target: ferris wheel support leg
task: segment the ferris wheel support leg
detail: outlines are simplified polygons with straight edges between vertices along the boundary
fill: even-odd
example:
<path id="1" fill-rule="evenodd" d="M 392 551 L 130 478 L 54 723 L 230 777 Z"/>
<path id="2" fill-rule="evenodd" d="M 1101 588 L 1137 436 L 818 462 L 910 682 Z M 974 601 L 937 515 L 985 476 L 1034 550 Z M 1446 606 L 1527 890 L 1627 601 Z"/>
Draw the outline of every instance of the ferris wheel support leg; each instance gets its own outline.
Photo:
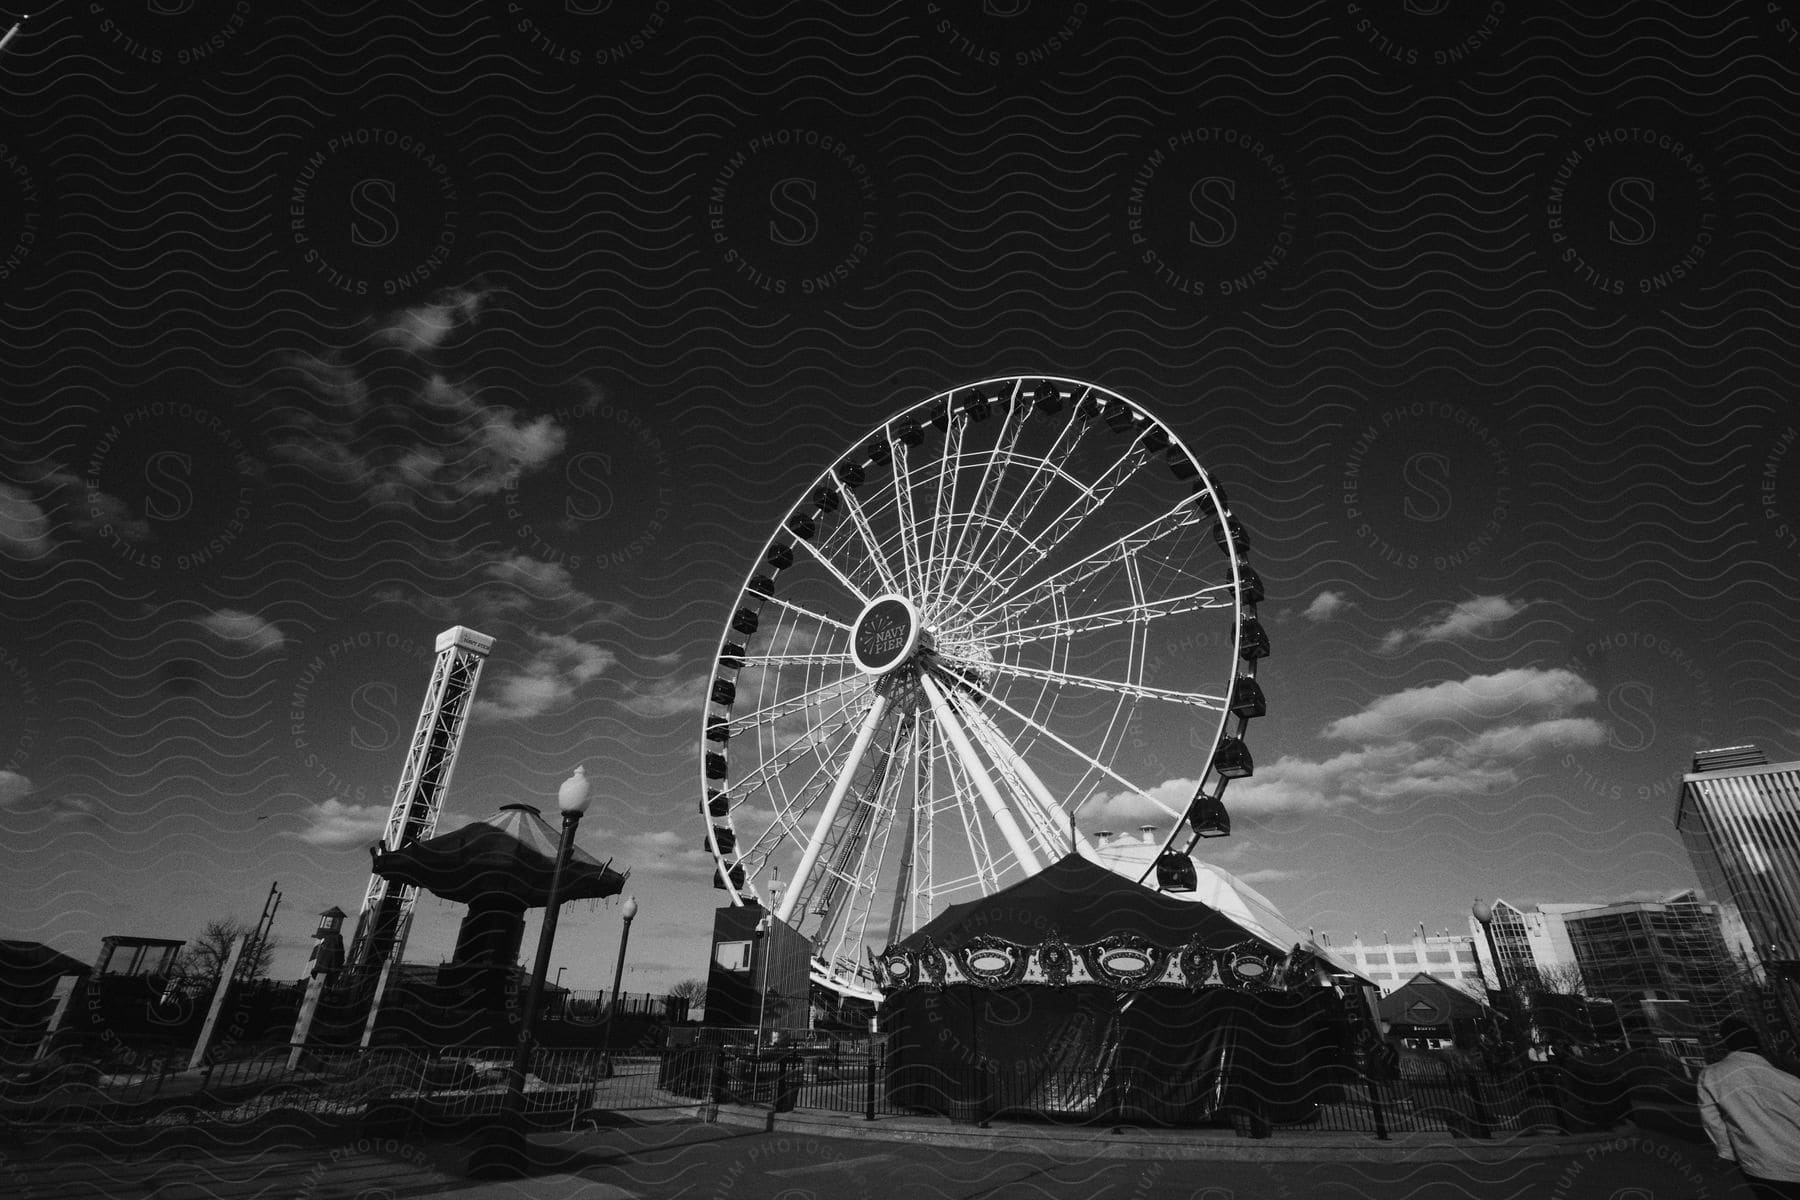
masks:
<path id="1" fill-rule="evenodd" d="M 1068 818 L 1024 758 L 1015 751 L 985 712 L 977 710 L 971 714 L 971 722 L 979 725 L 986 735 L 985 740 L 998 757 L 1002 755 L 1023 781 L 1047 819 L 1054 827 Z M 1073 833 L 1074 848 L 1087 857 L 1093 857 L 1092 848 L 1085 836 L 1075 829 Z"/>
<path id="2" fill-rule="evenodd" d="M 886 694 L 877 693 L 822 810 L 794 876 L 794 882 L 783 898 L 776 917 L 784 923 L 788 922 L 817 863 L 838 811 L 851 786 L 860 763 L 872 741 L 878 725 L 888 706 Z"/>
<path id="3" fill-rule="evenodd" d="M 920 682 L 932 708 L 937 723 L 946 733 L 969 775 L 974 781 L 988 811 L 1022 868 L 1031 873 L 1037 873 L 1043 867 L 1018 823 L 996 788 L 985 765 L 970 742 L 950 704 L 937 682 L 929 673 L 921 672 Z"/>

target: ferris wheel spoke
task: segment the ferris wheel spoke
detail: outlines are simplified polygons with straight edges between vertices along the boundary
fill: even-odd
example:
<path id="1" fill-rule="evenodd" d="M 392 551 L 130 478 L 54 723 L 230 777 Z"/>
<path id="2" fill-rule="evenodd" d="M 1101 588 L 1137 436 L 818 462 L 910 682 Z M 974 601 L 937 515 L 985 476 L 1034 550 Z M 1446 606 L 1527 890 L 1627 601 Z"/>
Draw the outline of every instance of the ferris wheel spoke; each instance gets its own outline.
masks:
<path id="1" fill-rule="evenodd" d="M 828 847 L 829 861 L 824 864 L 817 880 L 807 879 L 796 886 L 805 886 L 813 915 L 821 917 L 816 940 L 821 944 L 829 940 L 832 929 L 837 925 L 847 903 L 853 910 L 871 837 L 885 837 L 883 802 L 897 755 L 902 753 L 906 739 L 907 721 L 901 720 L 888 722 L 891 731 L 871 768 L 873 776 L 846 798 L 846 813 L 834 843 Z"/>
<path id="2" fill-rule="evenodd" d="M 734 738 L 772 727 L 776 723 L 801 711 L 835 699 L 850 699 L 855 692 L 868 690 L 868 681 L 860 675 L 849 676 L 777 698 L 741 714 L 734 714 L 726 720 L 726 727 Z"/>
<path id="3" fill-rule="evenodd" d="M 769 796 L 773 816 L 768 826 L 740 851 L 740 859 L 755 867 L 756 876 L 760 876 L 769 859 L 783 848 L 804 837 L 803 823 L 812 801 L 797 804 L 778 797 L 771 791 Z M 824 778 L 830 777 L 829 763 L 817 766 L 797 793 L 802 796 L 813 793 L 816 785 L 822 790 Z M 852 741 L 855 732 L 846 726 L 835 744 L 840 746 Z"/>
<path id="4" fill-rule="evenodd" d="M 1151 459 L 1139 436 L 1125 452 L 1106 468 L 1092 484 L 1084 486 L 1075 499 L 1053 519 L 1049 528 L 1028 542 L 993 572 L 998 577 L 1017 579 L 1052 556 L 1062 543 L 1129 481 L 1134 473 Z M 972 596 L 970 603 L 978 603 L 978 598 Z"/>
<path id="5" fill-rule="evenodd" d="M 987 690 L 976 688 L 984 699 L 1017 720 L 1040 736 L 1047 739 L 1084 763 L 1095 772 L 1119 785 L 1123 789 L 1155 806 L 1167 815 L 1177 820 L 1185 819 L 1185 811 L 1178 811 L 1155 797 L 1149 791 L 1130 781 L 1094 756 L 1081 750 L 1043 723 L 1022 713 Z"/>
<path id="6" fill-rule="evenodd" d="M 918 538 L 909 465 L 904 442 L 889 441 L 893 469 L 891 478 L 896 519 L 898 523 L 904 574 L 908 584 L 906 594 L 917 602 L 922 602 L 927 594 L 925 582 L 923 553 Z"/>
<path id="7" fill-rule="evenodd" d="M 975 545 L 982 543 L 984 528 L 993 521 L 993 512 L 1023 425 L 1022 407 L 1012 403 L 1013 396 L 1003 398 L 1005 409 L 997 445 L 983 455 L 981 475 L 966 511 L 967 515 L 959 530 L 956 545 L 948 557 L 943 590 L 953 595 L 961 586 L 961 574 L 952 582 L 951 574 L 959 571 L 958 564 L 973 560 Z M 966 428 L 974 420 L 965 412 L 958 418 Z"/>
<path id="8" fill-rule="evenodd" d="M 1140 554 L 1167 538 L 1200 523 L 1202 517 L 1196 506 L 1184 500 L 1158 516 L 1111 542 L 1094 550 L 1055 572 L 984 609 L 971 605 L 978 620 L 1006 622 L 1027 619 L 1032 609 L 1052 595 L 1069 592 L 1108 569 L 1121 566 L 1126 559 Z M 1008 577 L 997 570 L 995 577 L 1001 589 L 1016 585 L 1019 576 Z"/>
<path id="9" fill-rule="evenodd" d="M 1141 626 L 1148 622 L 1210 608 L 1222 608 L 1232 604 L 1230 583 L 1203 586 L 1183 594 L 1151 600 L 1147 596 L 1131 604 L 1016 628 L 1001 629 L 980 639 L 983 645 L 993 650 L 1127 625 Z"/>
<path id="10" fill-rule="evenodd" d="M 996 661 L 989 663 L 965 665 L 970 674 L 985 671 L 1119 695 L 1184 705 L 1211 711 L 1223 711 L 1228 697 L 1172 689 L 1151 687 L 1129 679 L 1105 679 L 1086 676 L 1069 671 L 1031 667 L 1016 663 Z M 940 659 L 940 669 L 955 669 L 953 660 Z M 957 672 L 959 681 L 974 686 L 966 675 Z"/>
<path id="11" fill-rule="evenodd" d="M 976 793 L 976 785 L 960 758 L 946 738 L 938 747 L 939 758 L 951 787 L 948 796 L 940 803 L 950 808 L 960 820 L 971 859 L 972 879 L 987 890 L 995 890 L 999 887 L 1000 867 L 991 848 L 985 826 L 976 819 L 977 814 L 973 806 L 963 802 L 962 798 Z M 944 892 L 953 892 L 969 880 L 954 878 L 945 881 Z"/>
<path id="12" fill-rule="evenodd" d="M 841 721 L 836 729 L 793 740 L 786 745 L 774 748 L 755 768 L 723 789 L 741 805 L 765 793 L 780 814 L 785 806 L 785 796 L 779 795 L 774 783 L 789 767 L 813 754 L 833 755 L 837 746 L 847 745 L 853 736 L 847 721 Z"/>
<path id="13" fill-rule="evenodd" d="M 914 810 L 922 810 L 925 818 L 924 828 L 917 842 L 914 874 L 917 881 L 914 890 L 912 921 L 914 929 L 935 917 L 936 871 L 935 867 L 936 797 L 936 775 L 932 768 L 935 752 L 934 737 L 928 723 L 915 719 L 918 727 L 916 731 L 917 749 L 914 760 Z"/>
<path id="14" fill-rule="evenodd" d="M 764 604 L 772 604 L 784 610 L 816 621 L 846 633 L 851 632 L 851 625 L 821 613 L 816 612 L 777 595 L 769 595 L 764 598 Z"/>
<path id="15" fill-rule="evenodd" d="M 1057 807 L 1045 791 L 1041 796 L 1032 790 L 1032 783 L 1042 790 L 1042 785 L 1033 774 L 1028 780 L 1022 759 L 1011 752 L 997 729 L 977 711 L 964 706 L 959 713 L 1015 799 L 1017 808 L 1025 815 L 1042 853 L 1049 859 L 1061 858 L 1067 838 L 1057 824 Z"/>
<path id="16" fill-rule="evenodd" d="M 1032 462 L 1035 468 L 1022 485 L 1019 494 L 1000 521 L 999 528 L 1013 530 L 1020 539 L 1029 543 L 1034 541 L 1024 533 L 1035 517 L 1039 506 L 1055 484 L 1060 482 L 1078 490 L 1082 485 L 1067 469 L 1068 462 L 1082 442 L 1091 422 L 1080 419 L 1080 412 L 1087 393 L 1085 389 L 1075 395 L 1068 415 L 1051 446 L 1041 457 L 1029 456 L 1022 460 Z M 979 557 L 984 559 L 993 552 L 997 544 L 998 532 L 981 551 Z"/>
<path id="17" fill-rule="evenodd" d="M 838 489 L 846 514 L 866 550 L 869 563 L 879 579 L 882 591 L 895 592 L 902 590 L 889 564 L 886 550 L 875 535 L 862 508 L 853 491 L 847 487 Z M 870 597 L 861 596 L 865 604 Z"/>
<path id="18" fill-rule="evenodd" d="M 795 873 L 794 884 L 789 890 L 777 915 L 784 922 L 789 921 L 806 882 L 810 880 L 840 807 L 851 786 L 888 704 L 887 695 L 877 691 L 858 730 L 857 737 L 839 770 Z"/>
<path id="19" fill-rule="evenodd" d="M 952 421 L 947 426 L 943 448 L 937 462 L 929 563 L 936 571 L 928 571 L 926 583 L 929 594 L 941 594 L 951 555 L 952 536 L 955 530 L 954 516 L 957 511 L 957 499 L 962 473 L 962 443 L 965 424 Z"/>
<path id="20" fill-rule="evenodd" d="M 1029 764 L 987 715 L 977 707 L 970 710 L 972 726 L 983 731 L 996 755 L 1006 761 L 1051 825 L 1053 837 L 1060 837 L 1063 832 L 1055 828 L 1056 822 L 1068 816 Z M 1092 848 L 1086 836 L 1072 827 L 1068 832 L 1072 838 L 1075 849 L 1084 854 L 1091 853 Z"/>
<path id="21" fill-rule="evenodd" d="M 838 912 L 821 925 L 820 942 L 825 943 L 834 924 L 838 931 L 827 956 L 835 960 L 843 958 L 852 943 L 859 945 L 866 940 L 876 889 L 891 839 L 894 813 L 893 784 L 896 774 L 891 768 L 896 757 L 902 755 L 907 738 L 905 721 L 896 722 L 894 742 L 889 751 L 890 768 L 866 801 L 869 814 L 865 829 L 852 854 L 843 855 L 844 867 L 838 874 L 847 889 Z"/>
<path id="22" fill-rule="evenodd" d="M 822 550 L 809 539 L 796 537 L 793 541 L 803 547 L 814 560 L 820 565 L 847 591 L 854 596 L 859 604 L 866 604 L 872 597 L 861 587 Z"/>
<path id="23" fill-rule="evenodd" d="M 1004 801 L 957 717 L 952 703 L 930 673 L 921 673 L 920 684 L 930 703 L 937 724 L 945 733 L 982 799 L 994 824 L 998 828 L 1017 862 L 1031 873 L 1038 872 L 1042 865 Z"/>
<path id="24" fill-rule="evenodd" d="M 756 654 L 746 654 L 741 656 L 746 667 L 827 666 L 850 667 L 852 659 L 848 652 L 790 654 L 784 653 Z"/>

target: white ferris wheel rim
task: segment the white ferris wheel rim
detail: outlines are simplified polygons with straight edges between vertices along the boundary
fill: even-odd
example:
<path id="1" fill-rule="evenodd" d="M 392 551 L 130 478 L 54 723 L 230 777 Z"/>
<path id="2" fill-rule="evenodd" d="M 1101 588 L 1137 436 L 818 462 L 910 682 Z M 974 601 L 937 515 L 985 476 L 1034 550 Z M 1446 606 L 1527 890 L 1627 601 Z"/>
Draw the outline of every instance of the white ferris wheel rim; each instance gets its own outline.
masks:
<path id="1" fill-rule="evenodd" d="M 734 903 L 767 906 L 783 919 L 818 917 L 814 979 L 844 992 L 874 996 L 865 943 L 875 910 L 890 907 L 889 939 L 958 890 L 987 894 L 1053 861 L 1055 847 L 1090 849 L 1074 814 L 1105 785 L 1150 804 L 1171 820 L 1158 852 L 1186 855 L 1200 834 L 1187 823 L 1205 793 L 1216 803 L 1229 779 L 1249 773 L 1242 712 L 1261 715 L 1255 663 L 1268 646 L 1254 615 L 1262 587 L 1245 560 L 1244 537 L 1223 493 L 1182 439 L 1144 406 L 1104 386 L 1053 374 L 994 377 L 947 389 L 904 407 L 842 451 L 788 509 L 746 575 L 719 641 L 701 733 L 702 818 L 716 882 Z M 1173 806 L 1115 767 L 1139 705 L 1204 713 L 1196 798 Z M 1141 635 L 1153 622 L 1202 612 L 1230 626 L 1221 654 L 1223 692 L 1145 684 Z M 1146 521 L 1127 521 L 1085 555 L 1032 575 L 1141 471 L 1156 460 L 1167 462 L 1178 498 Z M 1088 750 L 1049 722 L 1062 692 L 1117 696 L 1100 745 Z M 1165 569 L 1159 593 L 1148 593 L 1141 564 L 1177 538 L 1190 558 L 1194 541 L 1215 542 L 1226 570 L 1210 583 Z M 1105 678 L 1072 670 L 1076 635 L 1125 631 L 1125 678 Z M 1076 479 L 1068 466 L 1078 444 L 1102 426 L 1129 439 L 1095 481 Z M 1081 766 L 1085 796 L 1058 800 L 1027 760 L 1034 747 Z M 1113 572 L 1129 580 L 1124 603 L 1068 611 L 1066 601 Z M 974 871 L 934 878 L 936 838 L 961 834 Z M 1039 538 L 1027 531 L 1053 493 L 1072 497 Z M 1039 458 L 1018 449 L 1027 425 L 1053 442 Z M 965 447 L 971 426 L 995 419 L 993 446 Z M 828 593 L 856 613 L 849 621 L 807 600 Z M 1235 741 L 1244 769 L 1221 769 L 1221 750 Z M 898 865 L 887 863 L 911 786 Z M 798 573 L 808 588 L 797 601 L 784 583 Z M 1245 677 L 1256 697 L 1253 709 L 1240 701 Z"/>

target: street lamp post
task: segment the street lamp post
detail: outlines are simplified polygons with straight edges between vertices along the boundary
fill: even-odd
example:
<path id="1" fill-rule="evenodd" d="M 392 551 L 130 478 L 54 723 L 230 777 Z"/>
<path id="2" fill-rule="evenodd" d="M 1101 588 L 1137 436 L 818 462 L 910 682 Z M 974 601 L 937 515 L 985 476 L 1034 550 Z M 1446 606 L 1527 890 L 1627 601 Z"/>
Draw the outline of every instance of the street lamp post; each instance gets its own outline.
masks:
<path id="1" fill-rule="evenodd" d="M 627 897 L 621 911 L 623 924 L 610 1001 L 602 1027 L 603 1071 L 605 1077 L 612 1078 L 613 1070 L 610 1042 L 612 1019 L 618 1005 L 622 976 L 631 924 L 639 909 L 634 897 Z"/>
<path id="2" fill-rule="evenodd" d="M 564 824 L 553 867 L 535 962 L 520 1020 L 516 1052 L 510 1068 L 498 1120 L 491 1128 L 491 1139 L 483 1148 L 487 1153 L 471 1164 L 471 1174 L 486 1176 L 514 1176 L 524 1174 L 527 1164 L 524 1123 L 524 1085 L 533 1058 L 535 1016 L 541 1001 L 559 915 L 559 890 L 562 872 L 572 852 L 577 827 L 589 803 L 589 786 L 584 769 L 579 765 L 558 791 L 558 806 Z"/>
<path id="3" fill-rule="evenodd" d="M 761 1079 L 761 1066 L 766 1010 L 771 921 L 771 914 L 765 913 L 756 924 L 754 932 L 761 964 L 761 985 L 758 990 L 759 996 L 759 1007 L 753 1058 L 751 1089 L 753 1097 Z"/>
<path id="4" fill-rule="evenodd" d="M 759 937 L 759 956 L 761 960 L 761 985 L 759 989 L 759 1012 L 756 1036 L 757 1056 L 759 1062 L 763 1039 L 766 1010 L 771 924 L 771 917 L 766 913 L 759 921 L 755 929 Z"/>
<path id="5" fill-rule="evenodd" d="M 1493 907 L 1489 902 L 1477 898 L 1471 905 L 1471 914 L 1483 930 L 1493 965 L 1495 978 L 1496 1009 L 1503 1009 L 1508 1025 L 1509 1039 L 1517 1043 L 1522 1031 L 1518 1028 L 1519 1016 L 1512 993 L 1508 990 L 1504 967 L 1492 929 Z"/>

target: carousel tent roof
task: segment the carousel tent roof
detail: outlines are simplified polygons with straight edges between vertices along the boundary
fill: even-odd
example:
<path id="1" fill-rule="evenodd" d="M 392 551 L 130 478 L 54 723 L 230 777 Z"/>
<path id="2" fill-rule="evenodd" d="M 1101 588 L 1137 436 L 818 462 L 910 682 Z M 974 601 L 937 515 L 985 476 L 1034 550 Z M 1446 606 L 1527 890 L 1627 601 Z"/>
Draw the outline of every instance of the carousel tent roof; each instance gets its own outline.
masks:
<path id="1" fill-rule="evenodd" d="M 374 872 L 391 881 L 423 888 L 442 898 L 459 902 L 504 899 L 531 907 L 545 906 L 561 835 L 529 804 L 507 804 L 491 817 L 387 853 L 378 845 L 371 849 Z M 599 899 L 621 893 L 627 877 L 575 845 L 558 887 L 559 900 Z"/>
<path id="2" fill-rule="evenodd" d="M 1333 968 L 1344 973 L 1355 973 L 1325 947 L 1316 946 L 1312 937 L 1291 924 L 1265 896 L 1227 870 L 1190 857 L 1195 869 L 1194 891 L 1161 893 L 1170 899 L 1206 905 L 1227 916 L 1264 941 L 1287 949 L 1298 944 L 1330 962 Z M 1135 882 L 1141 876 L 1154 870 L 1161 841 L 1154 839 L 1133 840 L 1127 835 L 1096 845 L 1093 857 L 1099 864 Z"/>
<path id="3" fill-rule="evenodd" d="M 1355 974 L 1329 952 L 1287 924 L 1265 899 L 1245 887 L 1256 903 L 1249 903 L 1229 886 L 1237 882 L 1224 872 L 1201 873 L 1202 898 L 1179 898 L 1150 889 L 1109 868 L 1073 852 L 1038 873 L 987 897 L 949 907 L 900 943 L 900 948 L 917 952 L 928 940 L 940 949 L 955 950 L 983 934 L 1025 945 L 1036 945 L 1054 935 L 1071 944 L 1090 944 L 1115 935 L 1137 937 L 1171 950 L 1194 941 L 1219 947 L 1253 937 L 1281 955 L 1298 945 L 1343 973 Z"/>

